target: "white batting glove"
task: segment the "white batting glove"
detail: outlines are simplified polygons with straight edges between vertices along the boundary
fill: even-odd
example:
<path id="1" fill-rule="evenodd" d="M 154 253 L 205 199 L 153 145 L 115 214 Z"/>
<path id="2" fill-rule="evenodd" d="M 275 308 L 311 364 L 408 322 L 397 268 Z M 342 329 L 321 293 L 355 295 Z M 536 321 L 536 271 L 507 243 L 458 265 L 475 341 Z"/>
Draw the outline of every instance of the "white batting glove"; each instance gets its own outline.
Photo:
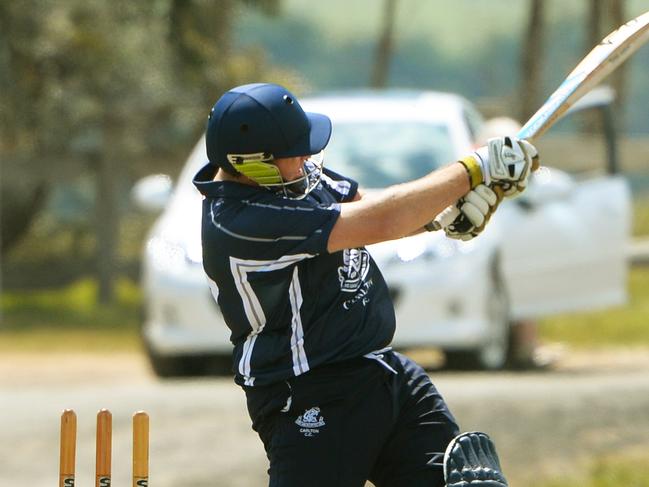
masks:
<path id="1" fill-rule="evenodd" d="M 439 214 L 432 223 L 426 226 L 426 230 L 434 230 L 443 229 L 447 237 L 454 239 L 466 241 L 476 237 L 483 231 L 491 216 L 495 211 L 503 197 L 503 190 L 497 187 L 495 191 L 484 184 L 480 184 L 455 204 L 448 207 Z"/>
<path id="2" fill-rule="evenodd" d="M 476 152 L 460 161 L 466 168 L 468 172 L 472 189 L 483 183 L 491 188 L 498 187 L 502 188 L 505 197 L 513 197 L 525 190 L 531 170 L 539 166 L 538 150 L 528 141 L 507 136 L 489 139 L 486 146 L 479 148 Z"/>

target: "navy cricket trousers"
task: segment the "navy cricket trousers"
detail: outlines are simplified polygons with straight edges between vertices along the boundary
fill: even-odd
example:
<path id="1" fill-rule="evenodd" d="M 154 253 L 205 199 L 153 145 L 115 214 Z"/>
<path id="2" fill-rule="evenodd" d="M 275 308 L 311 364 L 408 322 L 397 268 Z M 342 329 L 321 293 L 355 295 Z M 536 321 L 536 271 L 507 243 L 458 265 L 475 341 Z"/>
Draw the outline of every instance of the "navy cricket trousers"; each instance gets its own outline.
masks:
<path id="1" fill-rule="evenodd" d="M 459 429 L 445 402 L 423 369 L 412 360 L 394 351 L 383 353 L 383 363 L 365 357 L 316 368 L 285 383 L 264 387 L 245 387 L 248 405 L 254 428 L 262 439 L 269 461 L 269 487 L 362 487 L 368 479 L 378 487 L 443 487 L 443 454 L 450 440 L 459 433 Z"/>

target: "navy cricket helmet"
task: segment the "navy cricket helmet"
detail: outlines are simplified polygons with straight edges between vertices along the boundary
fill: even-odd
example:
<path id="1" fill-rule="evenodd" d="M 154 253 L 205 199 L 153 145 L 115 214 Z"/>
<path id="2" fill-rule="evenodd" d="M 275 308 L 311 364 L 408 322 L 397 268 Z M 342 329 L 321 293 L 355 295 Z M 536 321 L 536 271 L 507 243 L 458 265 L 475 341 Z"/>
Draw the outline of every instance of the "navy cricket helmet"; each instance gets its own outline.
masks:
<path id="1" fill-rule="evenodd" d="M 285 191 L 288 186 L 298 184 L 290 188 L 302 194 L 314 179 L 309 162 L 305 163 L 305 175 L 302 181 L 283 181 L 277 167 L 272 163 L 273 159 L 318 154 L 322 152 L 329 140 L 332 128 L 330 119 L 326 115 L 305 112 L 294 95 L 282 86 L 266 83 L 257 83 L 235 87 L 224 94 L 216 103 L 210 113 L 206 131 L 206 149 L 210 163 L 234 175 L 241 173 L 263 186 L 274 188 L 279 187 Z M 317 171 L 317 180 L 320 180 L 321 162 Z M 306 187 L 299 190 L 301 184 Z M 312 163 L 319 166 L 317 161 Z"/>

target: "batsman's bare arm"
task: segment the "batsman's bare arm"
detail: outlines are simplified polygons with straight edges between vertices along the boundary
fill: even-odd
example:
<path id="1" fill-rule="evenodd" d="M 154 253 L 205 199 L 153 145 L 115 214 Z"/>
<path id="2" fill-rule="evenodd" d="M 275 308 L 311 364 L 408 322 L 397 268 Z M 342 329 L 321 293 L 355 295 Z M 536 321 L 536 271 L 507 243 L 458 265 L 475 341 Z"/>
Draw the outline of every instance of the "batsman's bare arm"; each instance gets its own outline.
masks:
<path id="1" fill-rule="evenodd" d="M 353 248 L 403 237 L 417 232 L 445 208 L 459 199 L 470 190 L 469 180 L 465 166 L 459 163 L 453 163 L 414 181 L 389 187 L 383 190 L 341 205 L 341 213 L 329 236 L 327 251 L 333 252 L 347 248 Z"/>

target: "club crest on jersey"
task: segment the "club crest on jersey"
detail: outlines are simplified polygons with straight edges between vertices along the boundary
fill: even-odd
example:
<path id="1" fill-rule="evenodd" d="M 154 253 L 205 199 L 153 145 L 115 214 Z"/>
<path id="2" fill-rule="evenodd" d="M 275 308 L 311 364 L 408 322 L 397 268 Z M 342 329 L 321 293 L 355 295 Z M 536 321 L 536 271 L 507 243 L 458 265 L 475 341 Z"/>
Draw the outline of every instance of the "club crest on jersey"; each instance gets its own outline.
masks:
<path id="1" fill-rule="evenodd" d="M 320 413 L 320 407 L 314 407 L 307 410 L 296 419 L 295 423 L 300 427 L 300 431 L 305 437 L 309 437 L 313 436 L 319 432 L 319 428 L 325 426 L 325 422 L 323 417 Z"/>
<path id="2" fill-rule="evenodd" d="M 338 277 L 340 282 L 341 290 L 345 292 L 356 292 L 361 286 L 369 271 L 370 265 L 370 257 L 368 252 L 364 249 L 345 249 L 343 253 L 343 266 L 338 268 Z"/>

